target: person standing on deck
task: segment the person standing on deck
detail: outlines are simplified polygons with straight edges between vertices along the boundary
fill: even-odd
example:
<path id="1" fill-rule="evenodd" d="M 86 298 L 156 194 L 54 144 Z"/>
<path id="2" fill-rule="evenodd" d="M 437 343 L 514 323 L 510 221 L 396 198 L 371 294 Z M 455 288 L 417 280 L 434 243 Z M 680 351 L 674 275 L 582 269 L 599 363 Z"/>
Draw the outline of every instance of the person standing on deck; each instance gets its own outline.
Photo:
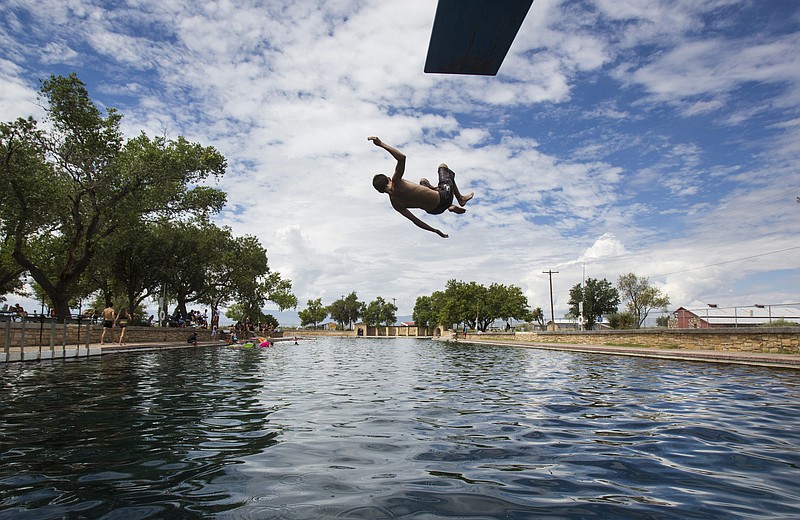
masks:
<path id="1" fill-rule="evenodd" d="M 113 304 L 109 304 L 102 312 L 103 324 L 103 331 L 100 340 L 101 346 L 104 342 L 104 340 L 107 330 L 113 330 L 115 318 L 115 312 L 113 308 Z"/>
<path id="2" fill-rule="evenodd" d="M 132 319 L 132 314 L 128 313 L 126 307 L 122 306 L 120 311 L 115 321 L 115 324 L 118 324 L 120 328 L 119 345 L 122 346 L 127 326 L 130 319 Z"/>

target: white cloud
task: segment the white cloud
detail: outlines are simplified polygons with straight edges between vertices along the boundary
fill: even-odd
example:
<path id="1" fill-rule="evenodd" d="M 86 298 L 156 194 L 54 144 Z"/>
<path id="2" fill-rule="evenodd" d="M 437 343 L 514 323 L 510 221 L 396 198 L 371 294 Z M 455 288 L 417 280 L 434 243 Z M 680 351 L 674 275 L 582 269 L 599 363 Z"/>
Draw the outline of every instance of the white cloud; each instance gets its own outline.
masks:
<path id="1" fill-rule="evenodd" d="M 5 122 L 19 115 L 21 106 L 32 112 L 36 79 L 53 68 L 77 67 L 91 94 L 121 109 L 125 132 L 177 135 L 217 147 L 229 159 L 229 174 L 217 185 L 226 191 L 230 203 L 218 222 L 258 237 L 269 252 L 271 266 L 292 280 L 300 303 L 321 296 L 325 304 L 355 289 L 361 299 L 396 298 L 402 314 L 409 314 L 417 296 L 441 289 L 449 278 L 519 284 L 537 307 L 550 302 L 546 270 L 555 269 L 557 313 L 564 314 L 568 289 L 581 279 L 584 261 L 588 276 L 616 281 L 618 274 L 687 273 L 659 278 L 676 304 L 715 294 L 748 274 L 793 268 L 785 255 L 767 257 L 744 270 L 728 264 L 696 272 L 685 270 L 737 258 L 741 251 L 779 250 L 797 236 L 797 208 L 766 208 L 759 218 L 696 224 L 725 204 L 746 204 L 798 186 L 798 70 L 793 61 L 800 44 L 795 33 L 782 35 L 704 33 L 705 20 L 724 16 L 731 2 L 535 1 L 497 78 L 425 75 L 423 68 L 436 3 L 419 0 L 404 3 L 322 2 L 224 2 L 140 1 L 109 10 L 101 2 L 14 2 L 14 11 L 28 11 L 25 21 L 10 16 L 0 26 L 0 42 L 8 44 L 0 57 L 0 116 Z M 452 236 L 447 241 L 418 229 L 392 210 L 386 198 L 370 186 L 372 174 L 393 169 L 392 157 L 365 140 L 376 134 L 408 155 L 407 178 L 434 177 L 439 162 L 450 164 L 463 191 L 476 191 L 464 215 L 421 216 Z M 672 127 L 670 117 L 741 130 L 744 137 L 761 130 L 752 120 L 782 106 L 782 118 L 769 126 L 775 138 L 749 143 L 748 164 L 731 165 L 715 156 L 704 142 Z M 769 87 L 760 96 L 744 97 L 743 86 Z M 17 42 L 23 29 L 33 42 Z"/>
<path id="2" fill-rule="evenodd" d="M 42 112 L 36 103 L 38 92 L 21 77 L 23 73 L 22 69 L 14 63 L 0 58 L 0 121 L 11 121 L 19 117 L 25 117 L 35 115 L 41 118 Z"/>
<path id="3" fill-rule="evenodd" d="M 589 260 L 599 259 L 610 256 L 619 256 L 625 254 L 625 248 L 621 242 L 620 243 L 612 233 L 606 233 L 597 239 L 585 252 L 582 259 Z"/>

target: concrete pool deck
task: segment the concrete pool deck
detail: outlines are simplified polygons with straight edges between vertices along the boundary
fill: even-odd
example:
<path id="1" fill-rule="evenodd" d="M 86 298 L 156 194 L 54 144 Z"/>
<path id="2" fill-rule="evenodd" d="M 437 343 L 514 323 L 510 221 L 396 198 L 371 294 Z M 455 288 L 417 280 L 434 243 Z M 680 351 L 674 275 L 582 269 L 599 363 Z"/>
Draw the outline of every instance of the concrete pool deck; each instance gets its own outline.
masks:
<path id="1" fill-rule="evenodd" d="M 507 340 L 457 339 L 441 337 L 436 340 L 474 344 L 486 344 L 545 350 L 552 350 L 652 358 L 663 359 L 753 365 L 785 368 L 800 369 L 800 355 L 771 353 L 678 349 L 631 347 L 578 344 L 513 341 Z"/>
<path id="2" fill-rule="evenodd" d="M 553 343 L 489 339 L 455 339 L 451 336 L 432 338 L 437 341 L 506 346 L 521 348 L 589 353 L 690 361 L 740 364 L 783 368 L 800 369 L 800 355 L 790 354 L 683 349 L 675 349 L 611 346 L 583 344 Z M 54 359 L 70 359 L 118 353 L 155 351 L 182 348 L 196 348 L 186 342 L 166 341 L 164 342 L 133 342 L 122 345 L 115 343 L 90 343 L 87 350 L 86 345 L 77 346 L 57 346 L 52 351 L 48 345 L 43 347 L 33 346 L 25 347 L 24 358 L 20 359 L 19 349 L 9 352 L 8 359 L 0 359 L 0 361 L 40 361 Z M 198 341 L 197 347 L 228 347 L 227 341 Z M 280 343 L 307 340 L 314 338 L 288 336 L 283 338 L 274 338 L 273 342 Z M 384 337 L 377 337 L 373 339 L 387 339 Z"/>
<path id="3" fill-rule="evenodd" d="M 206 341 L 197 341 L 197 347 L 185 342 L 172 341 L 154 342 L 130 342 L 123 345 L 108 342 L 103 344 L 97 343 L 82 344 L 78 346 L 74 344 L 64 346 L 58 345 L 53 347 L 47 346 L 26 346 L 23 352 L 17 347 L 6 352 L 0 352 L 0 362 L 39 361 L 84 358 L 117 353 L 142 352 L 176 349 L 210 347 L 226 347 L 230 345 L 227 341 L 222 340 Z M 310 339 L 300 336 L 292 336 L 281 338 L 272 338 L 273 343 L 300 341 Z"/>
<path id="4" fill-rule="evenodd" d="M 178 348 L 194 348 L 192 344 L 173 342 L 158 342 L 154 343 L 134 342 L 123 345 L 107 343 L 103 344 L 97 343 L 91 343 L 78 346 L 74 345 L 58 345 L 53 347 L 47 346 L 26 346 L 22 353 L 18 347 L 3 353 L 0 361 L 7 362 L 55 360 L 93 357 L 113 353 L 138 352 L 173 349 Z M 226 346 L 224 342 L 198 342 L 197 347 Z"/>

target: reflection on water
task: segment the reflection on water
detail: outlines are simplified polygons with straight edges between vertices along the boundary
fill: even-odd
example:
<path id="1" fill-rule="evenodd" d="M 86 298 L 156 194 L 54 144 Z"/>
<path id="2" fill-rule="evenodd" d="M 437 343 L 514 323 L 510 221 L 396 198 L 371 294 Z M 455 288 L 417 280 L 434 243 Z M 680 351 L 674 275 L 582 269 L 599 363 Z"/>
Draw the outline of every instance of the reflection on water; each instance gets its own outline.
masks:
<path id="1" fill-rule="evenodd" d="M 330 339 L 258 349 L 186 349 L 47 364 L 14 364 L 0 367 L 0 519 L 9 518 L 384 518 L 788 518 L 800 516 L 800 390 L 795 371 L 496 347 L 455 345 L 411 339 Z"/>

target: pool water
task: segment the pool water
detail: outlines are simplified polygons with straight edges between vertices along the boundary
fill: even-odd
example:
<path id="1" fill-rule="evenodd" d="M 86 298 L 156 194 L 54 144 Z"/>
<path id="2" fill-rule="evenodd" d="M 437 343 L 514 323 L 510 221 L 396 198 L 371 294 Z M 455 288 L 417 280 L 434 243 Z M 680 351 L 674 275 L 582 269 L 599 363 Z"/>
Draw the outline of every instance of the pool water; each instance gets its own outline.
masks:
<path id="1" fill-rule="evenodd" d="M 334 339 L 280 343 L 268 349 L 202 348 L 107 356 L 64 362 L 8 364 L 0 367 L 0 519 L 81 518 L 132 519 L 157 518 L 424 519 L 743 518 L 800 518 L 800 386 L 796 370 L 698 363 L 404 339 Z"/>

